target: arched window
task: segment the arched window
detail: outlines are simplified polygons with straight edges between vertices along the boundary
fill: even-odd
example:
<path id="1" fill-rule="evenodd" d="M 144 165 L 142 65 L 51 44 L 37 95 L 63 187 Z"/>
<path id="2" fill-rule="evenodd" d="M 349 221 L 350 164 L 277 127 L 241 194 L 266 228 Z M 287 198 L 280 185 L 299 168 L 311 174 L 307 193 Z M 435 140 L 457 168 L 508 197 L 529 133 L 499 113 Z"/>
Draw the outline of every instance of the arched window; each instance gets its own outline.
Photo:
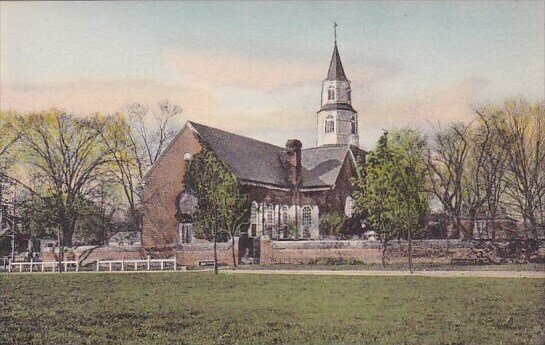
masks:
<path id="1" fill-rule="evenodd" d="M 280 220 L 282 225 L 286 225 L 288 222 L 288 206 L 285 206 L 285 205 L 281 207 L 281 216 Z"/>
<path id="2" fill-rule="evenodd" d="M 273 205 L 269 205 L 268 207 L 267 205 L 266 221 L 268 225 L 270 225 L 274 224 L 274 207 Z"/>
<path id="3" fill-rule="evenodd" d="M 357 122 L 355 117 L 354 115 L 351 119 L 351 134 L 356 134 L 357 132 Z"/>
<path id="4" fill-rule="evenodd" d="M 335 100 L 335 88 L 332 84 L 328 89 L 328 100 Z"/>
<path id="5" fill-rule="evenodd" d="M 254 200 L 251 205 L 251 218 L 250 220 L 252 224 L 256 224 L 257 222 L 257 208 L 258 206 L 256 202 Z"/>
<path id="6" fill-rule="evenodd" d="M 351 101 L 351 91 L 350 87 L 348 87 L 347 92 L 347 97 L 348 101 Z"/>
<path id="7" fill-rule="evenodd" d="M 328 115 L 325 120 L 325 133 L 331 133 L 335 131 L 335 123 L 334 118 L 332 115 Z"/>
<path id="8" fill-rule="evenodd" d="M 312 221 L 312 211 L 310 206 L 304 206 L 302 210 L 302 224 L 303 226 L 307 226 L 311 225 Z"/>
<path id="9" fill-rule="evenodd" d="M 352 218 L 354 211 L 354 201 L 352 197 L 351 196 L 347 196 L 345 200 L 345 215 L 350 218 Z"/>

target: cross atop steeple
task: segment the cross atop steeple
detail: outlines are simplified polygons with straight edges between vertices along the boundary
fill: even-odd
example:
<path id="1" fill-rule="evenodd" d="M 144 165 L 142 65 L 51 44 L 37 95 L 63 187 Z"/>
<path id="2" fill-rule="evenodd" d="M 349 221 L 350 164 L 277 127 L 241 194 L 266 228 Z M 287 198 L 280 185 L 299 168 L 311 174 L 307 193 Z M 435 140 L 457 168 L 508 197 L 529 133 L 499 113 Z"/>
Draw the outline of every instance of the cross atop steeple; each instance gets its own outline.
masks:
<path id="1" fill-rule="evenodd" d="M 334 41 L 336 45 L 337 41 L 337 31 L 336 29 L 338 25 L 335 21 L 334 23 Z"/>

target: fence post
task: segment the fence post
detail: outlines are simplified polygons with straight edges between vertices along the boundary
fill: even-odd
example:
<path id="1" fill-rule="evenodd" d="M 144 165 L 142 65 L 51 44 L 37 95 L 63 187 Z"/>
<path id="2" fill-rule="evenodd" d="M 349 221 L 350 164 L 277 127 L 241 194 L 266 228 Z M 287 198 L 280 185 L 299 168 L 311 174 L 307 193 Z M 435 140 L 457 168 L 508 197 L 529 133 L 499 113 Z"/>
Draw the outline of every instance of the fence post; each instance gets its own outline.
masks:
<path id="1" fill-rule="evenodd" d="M 41 265 L 41 272 L 44 272 L 44 263 L 42 260 Z M 43 258 L 42 259 L 43 261 Z"/>
<path id="2" fill-rule="evenodd" d="M 76 272 L 80 271 L 79 270 L 79 262 L 80 261 L 76 260 Z"/>
<path id="3" fill-rule="evenodd" d="M 121 263 L 121 271 L 124 271 L 124 258 L 122 258 Z"/>
<path id="4" fill-rule="evenodd" d="M 19 263 L 19 272 L 22 272 L 22 263 Z"/>
<path id="5" fill-rule="evenodd" d="M 30 261 L 30 272 L 33 272 L 33 258 L 31 258 Z"/>
<path id="6" fill-rule="evenodd" d="M 8 259 L 8 272 L 11 272 L 11 259 L 12 258 Z"/>
<path id="7" fill-rule="evenodd" d="M 174 260 L 174 270 L 178 269 L 177 268 L 177 258 L 175 255 Z"/>
<path id="8" fill-rule="evenodd" d="M 160 264 L 160 268 L 162 272 L 164 265 L 164 260 L 161 259 Z"/>
<path id="9" fill-rule="evenodd" d="M 97 273 L 100 269 L 100 265 L 99 267 L 100 261 L 101 260 L 97 259 L 97 264 L 96 269 Z"/>
<path id="10" fill-rule="evenodd" d="M 109 271 L 112 271 L 112 263 L 110 260 L 109 265 Z"/>
<path id="11" fill-rule="evenodd" d="M 138 269 L 138 261 L 135 261 L 134 264 L 134 268 L 136 272 Z"/>
<path id="12" fill-rule="evenodd" d="M 64 270 L 66 273 L 67 269 L 67 261 L 65 261 L 64 264 Z"/>
<path id="13" fill-rule="evenodd" d="M 149 272 L 150 268 L 150 257 L 148 254 L 147 259 L 147 269 Z"/>

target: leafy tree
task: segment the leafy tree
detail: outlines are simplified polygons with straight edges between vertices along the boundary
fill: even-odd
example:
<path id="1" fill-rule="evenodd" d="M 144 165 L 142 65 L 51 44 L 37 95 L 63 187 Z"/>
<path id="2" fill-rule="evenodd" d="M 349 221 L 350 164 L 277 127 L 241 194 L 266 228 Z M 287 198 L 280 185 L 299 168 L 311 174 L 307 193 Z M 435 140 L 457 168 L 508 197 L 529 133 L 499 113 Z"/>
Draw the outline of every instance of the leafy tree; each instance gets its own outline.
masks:
<path id="1" fill-rule="evenodd" d="M 97 115 L 92 117 L 84 118 L 77 118 L 60 111 L 53 110 L 48 112 L 36 113 L 17 117 L 14 130 L 21 139 L 18 147 L 17 158 L 19 164 L 25 173 L 20 176 L 10 176 L 11 180 L 15 181 L 36 197 L 40 198 L 51 211 L 50 217 L 56 221 L 60 249 L 59 266 L 63 258 L 64 247 L 72 245 L 77 219 L 81 215 L 82 201 L 87 200 L 92 200 L 96 191 L 104 186 L 108 181 L 107 165 L 111 163 L 111 152 L 100 141 L 100 128 L 106 125 L 107 119 Z"/>
<path id="2" fill-rule="evenodd" d="M 236 269 L 236 255 L 234 247 L 234 239 L 243 227 L 248 226 L 249 203 L 246 195 L 241 194 L 238 182 L 228 165 L 223 162 L 211 151 L 206 148 L 196 154 L 187 166 L 185 177 L 187 187 L 191 189 L 196 194 L 198 202 L 198 210 L 194 217 L 197 233 L 203 237 L 214 241 L 214 252 L 215 272 L 218 273 L 217 252 L 217 243 L 221 235 L 226 235 L 232 239 L 232 249 L 233 265 Z"/>
<path id="3" fill-rule="evenodd" d="M 426 140 L 420 133 L 409 129 L 405 129 L 391 135 L 391 141 L 387 132 L 382 135 L 376 148 L 368 154 L 365 167 L 360 169 L 360 173 L 356 181 L 356 190 L 354 194 L 356 213 L 367 215 L 367 222 L 380 233 L 383 242 L 382 263 L 385 267 L 385 255 L 388 242 L 395 237 L 407 238 L 409 242 L 409 265 L 412 272 L 412 238 L 423 230 L 428 209 L 428 198 L 426 192 L 426 166 L 424 156 Z"/>

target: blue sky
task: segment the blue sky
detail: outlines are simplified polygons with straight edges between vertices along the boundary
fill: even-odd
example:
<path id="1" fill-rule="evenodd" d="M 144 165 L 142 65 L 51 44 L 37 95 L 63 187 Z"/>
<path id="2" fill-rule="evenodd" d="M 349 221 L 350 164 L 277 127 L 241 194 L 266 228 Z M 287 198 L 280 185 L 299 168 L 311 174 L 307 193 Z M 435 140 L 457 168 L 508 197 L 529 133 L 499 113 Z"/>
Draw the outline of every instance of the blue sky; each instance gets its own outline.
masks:
<path id="1" fill-rule="evenodd" d="M 431 121 L 445 122 L 469 119 L 473 108 L 486 103 L 499 103 L 506 98 L 523 97 L 532 102 L 544 98 L 545 25 L 544 2 L 421 2 L 124 2 L 0 3 L 0 108 L 24 111 L 37 110 L 54 106 L 80 113 L 123 111 L 130 102 L 138 101 L 151 104 L 167 97 L 184 107 L 184 120 L 191 119 L 282 145 L 288 138 L 299 137 L 307 147 L 314 143 L 315 112 L 319 105 L 321 81 L 325 76 L 333 45 L 332 23 L 337 20 L 340 52 L 348 77 L 352 82 L 354 104 L 360 115 L 360 133 L 365 147 L 371 147 L 382 129 L 405 125 L 424 126 Z"/>

